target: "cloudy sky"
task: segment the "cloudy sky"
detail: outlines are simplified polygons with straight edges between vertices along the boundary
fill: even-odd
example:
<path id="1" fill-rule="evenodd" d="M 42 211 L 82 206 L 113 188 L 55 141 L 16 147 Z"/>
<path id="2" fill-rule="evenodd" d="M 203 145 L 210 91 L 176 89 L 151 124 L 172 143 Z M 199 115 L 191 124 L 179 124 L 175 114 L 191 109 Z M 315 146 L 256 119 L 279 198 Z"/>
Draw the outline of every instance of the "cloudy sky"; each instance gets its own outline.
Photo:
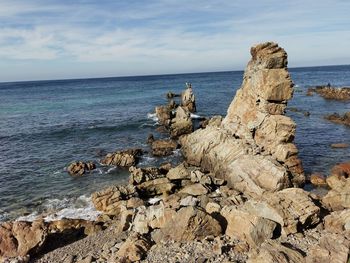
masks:
<path id="1" fill-rule="evenodd" d="M 295 0 L 291 1 L 271 0 L 103 0 L 0 0 L 0 81 L 115 76 L 234 70 L 242 70 L 249 59 L 249 49 L 253 44 L 270 40 L 277 42 L 288 51 L 290 67 L 319 65 L 350 64 L 350 0 Z"/>

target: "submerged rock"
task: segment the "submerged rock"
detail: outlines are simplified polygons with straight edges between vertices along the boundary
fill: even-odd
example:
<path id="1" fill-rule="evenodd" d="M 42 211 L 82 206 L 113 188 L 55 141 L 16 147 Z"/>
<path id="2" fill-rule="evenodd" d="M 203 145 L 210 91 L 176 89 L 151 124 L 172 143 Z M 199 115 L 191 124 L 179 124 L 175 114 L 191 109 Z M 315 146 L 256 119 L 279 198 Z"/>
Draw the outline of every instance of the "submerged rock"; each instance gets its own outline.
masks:
<path id="1" fill-rule="evenodd" d="M 92 162 L 86 162 L 81 161 L 77 162 L 74 162 L 69 165 L 67 169 L 67 170 L 70 175 L 78 175 L 80 176 L 86 173 L 86 172 L 90 172 L 95 169 L 96 169 L 96 165 Z"/>
<path id="2" fill-rule="evenodd" d="M 228 110 L 227 115 L 219 126 L 215 127 L 210 125 L 180 139 L 184 155 L 191 165 L 201 166 L 203 170 L 212 172 L 217 177 L 226 179 L 229 185 L 246 194 L 252 196 L 262 195 L 266 191 L 272 192 L 283 189 L 292 185 L 297 186 L 302 185 L 305 179 L 301 162 L 297 155 L 298 151 L 293 142 L 295 134 L 295 124 L 290 118 L 283 115 L 287 104 L 287 100 L 291 98 L 293 93 L 293 85 L 287 70 L 287 53 L 276 44 L 269 42 L 255 46 L 251 50 L 252 58 L 246 69 L 242 86 L 237 92 L 235 97 Z"/>
<path id="3" fill-rule="evenodd" d="M 142 150 L 137 148 L 133 149 L 129 149 L 121 151 L 118 151 L 114 153 L 110 153 L 106 155 L 104 159 L 101 160 L 101 164 L 106 165 L 111 165 L 123 167 L 128 167 L 136 165 L 142 152 Z"/>
<path id="4" fill-rule="evenodd" d="M 350 112 L 347 112 L 343 115 L 342 116 L 337 113 L 334 113 L 330 115 L 326 115 L 325 118 L 326 119 L 332 122 L 337 124 L 341 124 L 345 125 L 350 126 Z"/>

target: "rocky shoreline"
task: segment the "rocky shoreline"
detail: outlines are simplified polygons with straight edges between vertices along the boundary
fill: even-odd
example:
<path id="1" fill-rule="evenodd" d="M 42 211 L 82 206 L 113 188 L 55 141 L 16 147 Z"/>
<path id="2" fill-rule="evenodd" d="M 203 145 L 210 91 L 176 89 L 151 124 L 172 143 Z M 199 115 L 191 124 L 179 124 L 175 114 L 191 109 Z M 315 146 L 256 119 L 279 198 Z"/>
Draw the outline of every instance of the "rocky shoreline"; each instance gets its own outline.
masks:
<path id="1" fill-rule="evenodd" d="M 294 141 L 296 126 L 292 119 L 284 115 L 288 100 L 293 96 L 293 85 L 287 69 L 287 53 L 275 43 L 267 42 L 250 48 L 252 57 L 245 71 L 242 86 L 237 92 L 224 118 L 217 116 L 202 121 L 201 125 L 194 125 L 190 115 L 196 111 L 195 97 L 191 85 L 179 96 L 171 92 L 167 94 L 168 104 L 156 107 L 155 111 L 162 130 L 168 132 L 170 138 L 158 140 L 152 135 L 147 139 L 154 157 L 172 154 L 175 149 L 181 148 L 185 160 L 175 166 L 164 164 L 158 167 L 137 167 L 142 149 L 129 149 L 108 154 L 101 160 L 102 164 L 129 168 L 130 174 L 129 183 L 125 185 L 116 185 L 94 193 L 92 198 L 95 208 L 102 213 L 96 221 L 66 219 L 50 222 L 39 220 L 32 222 L 7 222 L 0 225 L 0 259 L 4 262 L 226 262 L 348 262 L 350 246 L 350 162 L 336 165 L 323 184 L 330 189 L 325 196 L 318 196 L 302 189 L 306 180 Z M 68 171 L 72 176 L 80 176 L 94 169 L 95 164 L 90 162 L 75 162 L 70 165 Z"/>

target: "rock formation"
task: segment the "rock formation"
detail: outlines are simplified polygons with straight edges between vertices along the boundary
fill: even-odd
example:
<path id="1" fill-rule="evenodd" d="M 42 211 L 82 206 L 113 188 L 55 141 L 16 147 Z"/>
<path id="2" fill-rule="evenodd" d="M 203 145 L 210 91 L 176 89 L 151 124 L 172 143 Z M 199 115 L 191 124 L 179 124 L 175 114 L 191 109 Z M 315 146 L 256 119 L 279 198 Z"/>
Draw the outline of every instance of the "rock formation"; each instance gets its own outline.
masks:
<path id="1" fill-rule="evenodd" d="M 128 150 L 119 151 L 112 153 L 107 154 L 104 159 L 101 160 L 101 164 L 106 165 L 111 165 L 123 167 L 129 167 L 137 164 L 139 158 L 142 153 L 142 149 L 126 149 Z"/>
<path id="2" fill-rule="evenodd" d="M 288 101 L 293 95 L 293 84 L 287 70 L 287 53 L 276 44 L 269 42 L 255 46 L 251 50 L 252 58 L 247 67 L 245 72 L 242 86 L 238 91 L 228 110 L 227 115 L 219 126 L 208 125 L 205 129 L 198 130 L 180 140 L 184 154 L 190 164 L 200 166 L 205 170 L 212 172 L 217 177 L 226 179 L 231 187 L 252 196 L 262 195 L 266 191 L 272 192 L 292 186 L 298 186 L 303 184 L 305 179 L 301 162 L 297 156 L 298 151 L 293 142 L 295 134 L 296 125 L 290 118 L 283 115 Z"/>
<path id="3" fill-rule="evenodd" d="M 190 83 L 186 83 L 186 87 L 187 86 L 184 92 L 182 92 L 181 97 L 181 104 L 184 108 L 190 112 L 196 112 L 196 108 L 195 97 L 193 93 L 192 85 Z"/>
<path id="4" fill-rule="evenodd" d="M 86 172 L 90 172 L 95 169 L 96 169 L 96 165 L 92 162 L 84 162 L 80 161 L 78 162 L 74 162 L 69 165 L 67 169 L 67 172 L 71 175 L 78 175 L 80 176 L 86 173 Z"/>
<path id="5" fill-rule="evenodd" d="M 326 99 L 343 100 L 349 100 L 350 98 L 350 88 L 348 87 L 337 88 L 328 86 L 318 86 L 309 90 L 315 92 L 321 96 Z"/>
<path id="6" fill-rule="evenodd" d="M 329 115 L 326 115 L 325 118 L 326 119 L 337 124 L 341 124 L 345 125 L 350 126 L 350 112 L 346 112 L 344 115 L 339 115 L 338 113 L 334 113 Z"/>

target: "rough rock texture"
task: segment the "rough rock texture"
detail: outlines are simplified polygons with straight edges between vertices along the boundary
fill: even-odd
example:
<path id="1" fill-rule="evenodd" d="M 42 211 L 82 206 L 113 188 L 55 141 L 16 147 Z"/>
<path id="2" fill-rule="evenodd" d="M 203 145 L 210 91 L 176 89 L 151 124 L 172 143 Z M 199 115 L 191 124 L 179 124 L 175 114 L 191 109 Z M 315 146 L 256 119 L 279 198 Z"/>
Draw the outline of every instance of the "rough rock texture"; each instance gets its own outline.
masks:
<path id="1" fill-rule="evenodd" d="M 111 165 L 123 167 L 129 167 L 137 164 L 138 160 L 138 159 L 142 153 L 142 149 L 129 149 L 122 151 L 118 151 L 114 153 L 110 153 L 106 155 L 104 159 L 101 160 L 101 164 L 106 165 Z"/>
<path id="2" fill-rule="evenodd" d="M 175 185 L 172 183 L 166 178 L 158 178 L 158 179 L 147 181 L 136 186 L 142 196 L 150 197 L 152 196 L 166 194 L 173 192 Z"/>
<path id="3" fill-rule="evenodd" d="M 331 189 L 327 194 L 327 195 L 323 197 L 322 201 L 324 205 L 328 208 L 332 210 L 340 210 L 346 208 L 350 208 L 350 177 L 346 176 L 342 176 L 339 174 L 333 174 L 327 178 L 327 183 Z"/>
<path id="4" fill-rule="evenodd" d="M 247 262 L 248 263 L 301 263 L 306 262 L 302 254 L 296 250 L 290 248 L 271 240 L 269 240 L 263 244 L 260 248 L 251 254 Z"/>
<path id="5" fill-rule="evenodd" d="M 158 230 L 158 231 L 153 238 L 156 242 L 162 240 L 188 241 L 189 240 L 202 239 L 211 235 L 216 236 L 221 235 L 222 229 L 218 221 L 211 216 L 205 212 L 200 210 L 195 207 L 189 206 L 180 209 L 170 220 L 166 222 L 164 227 Z"/>
<path id="6" fill-rule="evenodd" d="M 84 162 L 80 161 L 78 162 L 74 162 L 69 165 L 67 169 L 67 172 L 72 175 L 79 175 L 79 176 L 91 171 L 95 169 L 96 169 L 96 165 L 92 162 Z"/>
<path id="7" fill-rule="evenodd" d="M 155 140 L 152 144 L 151 146 L 152 150 L 152 154 L 155 156 L 165 156 L 173 154 L 174 150 L 176 150 L 178 145 L 176 141 L 172 140 Z"/>
<path id="8" fill-rule="evenodd" d="M 350 241 L 349 239 L 349 235 L 346 236 L 342 235 L 333 234 L 329 234 L 321 237 L 318 244 L 312 247 L 306 258 L 306 263 L 344 263 L 348 262 L 349 250 Z"/>
<path id="9" fill-rule="evenodd" d="M 138 168 L 133 166 L 129 168 L 129 170 L 131 174 L 129 181 L 129 183 L 135 185 L 148 181 L 163 177 L 165 176 L 161 169 L 154 167 Z"/>
<path id="10" fill-rule="evenodd" d="M 287 53 L 275 43 L 264 43 L 251 48 L 252 59 L 246 69 L 242 86 L 237 92 L 235 97 L 228 110 L 227 115 L 219 127 L 208 126 L 180 139 L 184 154 L 190 164 L 196 165 L 215 174 L 217 177 L 226 179 L 229 184 L 238 190 L 252 196 L 262 195 L 266 191 L 277 191 L 292 185 L 301 185 L 305 180 L 301 163 L 297 156 L 298 150 L 293 143 L 295 132 L 295 124 L 290 118 L 283 115 L 287 102 L 291 98 L 293 91 L 293 86 L 286 67 L 287 61 Z"/>
<path id="11" fill-rule="evenodd" d="M 178 180 L 189 179 L 190 177 L 190 173 L 186 168 L 184 164 L 185 163 L 181 163 L 181 164 L 169 170 L 169 171 L 166 176 L 169 180 Z"/>
<path id="12" fill-rule="evenodd" d="M 326 115 L 325 118 L 326 119 L 330 121 L 338 124 L 342 124 L 345 125 L 350 126 L 350 112 L 347 112 L 343 115 L 339 115 L 338 113 L 334 113 L 329 115 Z"/>
<path id="13" fill-rule="evenodd" d="M 4 223 L 0 225 L 0 262 L 2 257 L 9 257 L 24 256 L 30 253 L 32 253 L 39 249 L 44 242 L 47 235 L 47 230 L 43 222 L 44 221 L 34 221 L 33 223 L 29 222 L 12 222 Z"/>
<path id="14" fill-rule="evenodd" d="M 190 114 L 186 109 L 180 106 L 176 109 L 175 117 L 171 122 L 170 130 L 170 134 L 173 139 L 182 135 L 191 133 L 193 130 L 193 124 L 191 119 Z"/>
<path id="15" fill-rule="evenodd" d="M 310 179 L 311 184 L 313 184 L 315 186 L 327 186 L 326 178 L 321 174 L 317 173 L 313 173 L 315 174 L 311 174 Z"/>
<path id="16" fill-rule="evenodd" d="M 158 119 L 159 124 L 166 126 L 169 126 L 172 117 L 172 113 L 171 108 L 167 105 L 163 105 L 165 106 L 157 106 L 155 109 L 156 115 Z"/>
<path id="17" fill-rule="evenodd" d="M 189 85 L 181 95 L 181 105 L 190 112 L 196 112 L 195 95 L 194 97 L 193 91 L 191 85 Z"/>
<path id="18" fill-rule="evenodd" d="M 348 87 L 339 88 L 323 86 L 319 86 L 315 88 L 312 90 L 321 96 L 326 99 L 343 100 L 349 100 L 350 98 L 350 88 Z"/>
<path id="19" fill-rule="evenodd" d="M 98 192 L 92 193 L 92 201 L 96 209 L 105 213 L 109 215 L 115 215 L 119 214 L 123 205 L 127 206 L 126 203 L 120 201 L 127 200 L 133 197 L 137 197 L 136 187 L 129 185 L 126 186 L 113 186 Z"/>
<path id="20" fill-rule="evenodd" d="M 350 231 L 350 209 L 346 209 L 346 210 L 332 212 L 331 214 L 325 217 L 324 221 L 325 229 L 331 232 L 335 233 L 339 233 L 340 234 L 345 232 L 343 231 Z"/>
<path id="21" fill-rule="evenodd" d="M 147 252 L 151 247 L 151 242 L 146 238 L 139 235 L 133 235 L 128 238 L 121 246 L 117 254 L 120 260 L 120 262 L 135 262 L 140 260 L 146 257 L 147 253 Z"/>
<path id="22" fill-rule="evenodd" d="M 244 204 L 243 209 L 248 212 L 271 220 L 280 224 L 283 236 L 293 233 L 297 233 L 300 228 L 304 229 L 316 225 L 320 220 L 319 216 L 320 212 L 320 208 L 314 204 L 308 192 L 298 188 L 290 188 L 274 193 L 269 193 L 255 200 L 249 200 Z"/>
<path id="23" fill-rule="evenodd" d="M 250 246 L 255 247 L 261 244 L 267 239 L 273 238 L 273 233 L 277 225 L 276 223 L 268 219 L 261 217 L 239 210 L 234 206 L 226 206 L 221 211 L 221 215 L 225 218 L 227 222 L 226 235 L 238 238 L 247 242 Z"/>

